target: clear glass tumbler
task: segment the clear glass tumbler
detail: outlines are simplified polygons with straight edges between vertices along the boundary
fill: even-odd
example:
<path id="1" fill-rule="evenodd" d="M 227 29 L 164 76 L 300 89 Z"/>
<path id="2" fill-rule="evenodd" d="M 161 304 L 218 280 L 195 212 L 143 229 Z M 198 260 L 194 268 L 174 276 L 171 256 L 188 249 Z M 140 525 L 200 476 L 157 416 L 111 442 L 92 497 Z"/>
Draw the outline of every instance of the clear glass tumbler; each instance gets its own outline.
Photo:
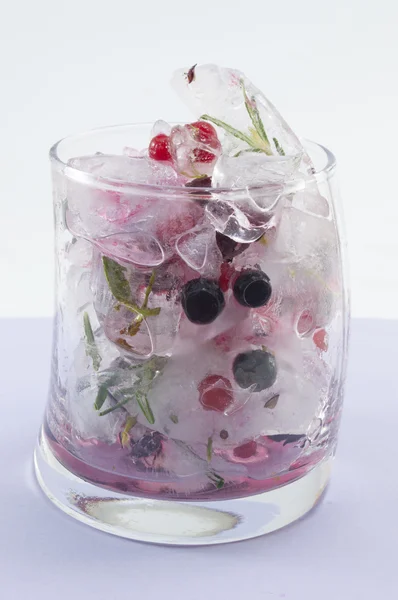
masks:
<path id="1" fill-rule="evenodd" d="M 146 147 L 151 126 L 133 125 L 101 129 L 60 141 L 50 151 L 53 177 L 56 251 L 56 297 L 51 384 L 46 413 L 35 455 L 36 477 L 47 496 L 66 513 L 94 527 L 124 537 L 157 543 L 197 545 L 236 541 L 274 531 L 301 517 L 315 505 L 328 483 L 338 432 L 345 376 L 349 310 L 337 194 L 334 156 L 322 146 L 309 142 L 305 144 L 316 168 L 313 178 L 292 180 L 282 188 L 272 185 L 248 189 L 181 188 L 166 180 L 158 186 L 137 183 L 127 156 L 116 158 L 111 178 L 95 175 L 104 155 L 121 154 L 126 146 Z M 243 206 L 248 217 L 239 219 Z"/>

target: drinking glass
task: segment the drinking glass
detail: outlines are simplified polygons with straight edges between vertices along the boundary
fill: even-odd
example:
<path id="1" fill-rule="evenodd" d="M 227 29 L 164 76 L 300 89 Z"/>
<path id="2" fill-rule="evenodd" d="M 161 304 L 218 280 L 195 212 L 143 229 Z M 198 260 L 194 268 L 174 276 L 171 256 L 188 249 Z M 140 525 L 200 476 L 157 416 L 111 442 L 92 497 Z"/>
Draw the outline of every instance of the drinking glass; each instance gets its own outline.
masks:
<path id="1" fill-rule="evenodd" d="M 206 188 L 178 185 L 164 165 L 159 165 L 155 183 L 146 158 L 135 155 L 128 147 L 145 147 L 150 136 L 150 125 L 130 125 L 101 129 L 62 140 L 51 148 L 55 229 L 56 296 L 50 390 L 46 411 L 35 454 L 35 470 L 43 492 L 65 513 L 96 528 L 131 539 L 168 544 L 217 544 L 254 537 L 282 528 L 311 510 L 327 486 L 336 445 L 343 395 L 347 349 L 349 308 L 335 159 L 327 149 L 312 142 L 304 143 L 316 170 L 310 178 L 297 177 L 283 184 L 239 189 Z"/>

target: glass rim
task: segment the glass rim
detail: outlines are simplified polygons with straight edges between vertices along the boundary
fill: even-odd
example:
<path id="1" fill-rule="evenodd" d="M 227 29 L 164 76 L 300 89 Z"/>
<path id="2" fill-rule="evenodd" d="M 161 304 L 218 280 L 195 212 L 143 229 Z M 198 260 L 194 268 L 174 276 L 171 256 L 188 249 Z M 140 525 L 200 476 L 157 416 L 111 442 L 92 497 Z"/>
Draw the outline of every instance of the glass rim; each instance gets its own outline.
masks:
<path id="1" fill-rule="evenodd" d="M 84 170 L 71 166 L 59 156 L 59 146 L 64 142 L 70 141 L 84 135 L 93 134 L 132 127 L 152 127 L 153 123 L 147 122 L 135 122 L 94 128 L 78 134 L 73 134 L 63 137 L 50 147 L 49 154 L 50 161 L 56 170 L 67 177 L 80 183 L 95 187 L 99 187 L 111 191 L 123 191 L 123 193 L 148 193 L 165 196 L 175 197 L 181 195 L 186 198 L 193 195 L 197 198 L 202 195 L 207 196 L 211 193 L 220 195 L 231 194 L 237 195 L 244 194 L 251 190 L 258 192 L 274 187 L 275 183 L 247 186 L 242 188 L 222 187 L 191 187 L 164 185 L 157 185 L 141 183 L 127 182 L 122 180 L 99 176 Z M 310 144 L 322 150 L 326 158 L 326 164 L 320 169 L 315 171 L 312 176 L 289 180 L 283 185 L 282 195 L 302 190 L 310 183 L 321 183 L 328 180 L 336 168 L 336 159 L 333 153 L 326 147 L 319 143 L 304 138 L 301 142 Z M 277 157 L 283 161 L 283 157 Z M 170 123 L 174 125 L 180 123 Z"/>

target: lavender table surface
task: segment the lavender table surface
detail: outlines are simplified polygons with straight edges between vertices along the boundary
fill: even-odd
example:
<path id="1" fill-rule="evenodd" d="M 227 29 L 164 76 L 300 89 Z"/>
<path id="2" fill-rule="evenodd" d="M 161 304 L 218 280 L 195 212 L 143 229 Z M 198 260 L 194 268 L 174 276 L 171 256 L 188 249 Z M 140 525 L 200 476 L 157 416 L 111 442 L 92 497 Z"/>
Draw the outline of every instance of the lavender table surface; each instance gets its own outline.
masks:
<path id="1" fill-rule="evenodd" d="M 114 537 L 92 529 L 66 516 L 47 500 L 37 486 L 32 469 L 32 454 L 46 399 L 50 360 L 51 324 L 49 319 L 0 320 L 1 357 L 0 470 L 2 477 L 0 504 L 0 584 L 2 598 L 28 599 L 124 600 L 142 597 L 146 600 L 184 598 L 195 600 L 212 597 L 228 600 L 268 599 L 305 600 L 392 600 L 398 592 L 398 570 L 396 564 L 398 533 L 398 484 L 396 439 L 398 428 L 398 362 L 396 356 L 398 321 L 354 320 L 345 411 L 332 482 L 322 503 L 307 517 L 285 529 L 265 537 L 230 545 L 187 549 L 146 545 Z"/>

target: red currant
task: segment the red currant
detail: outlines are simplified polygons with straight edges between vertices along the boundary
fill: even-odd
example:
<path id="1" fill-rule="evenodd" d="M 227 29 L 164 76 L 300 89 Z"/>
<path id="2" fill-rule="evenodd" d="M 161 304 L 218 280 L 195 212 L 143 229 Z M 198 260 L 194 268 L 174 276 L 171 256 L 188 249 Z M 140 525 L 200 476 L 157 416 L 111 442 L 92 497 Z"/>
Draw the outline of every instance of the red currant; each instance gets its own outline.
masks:
<path id="1" fill-rule="evenodd" d="M 323 329 L 318 329 L 313 335 L 313 340 L 315 344 L 321 351 L 326 352 L 328 349 L 328 339 L 327 332 Z"/>
<path id="2" fill-rule="evenodd" d="M 253 440 L 250 441 L 245 443 L 235 448 L 234 447 L 233 453 L 235 457 L 243 459 L 247 459 L 250 458 L 256 454 L 257 450 L 257 443 Z"/>
<path id="3" fill-rule="evenodd" d="M 169 138 L 166 134 L 157 134 L 151 141 L 149 145 L 149 158 L 159 161 L 170 161 L 171 159 L 170 147 Z"/>
<path id="4" fill-rule="evenodd" d="M 199 121 L 189 124 L 190 129 L 191 128 L 195 130 L 193 136 L 196 141 L 203 143 L 215 148 L 219 148 L 220 145 L 215 128 L 209 123 L 205 121 Z"/>
<path id="5" fill-rule="evenodd" d="M 206 150 L 199 148 L 194 148 L 192 152 L 193 160 L 193 162 L 207 163 L 211 163 L 215 160 L 215 155 L 212 153 Z"/>
<path id="6" fill-rule="evenodd" d="M 205 410 L 214 410 L 219 412 L 223 412 L 233 403 L 233 394 L 229 380 L 219 375 L 208 375 L 198 386 L 198 390 L 200 393 L 200 401 Z"/>

